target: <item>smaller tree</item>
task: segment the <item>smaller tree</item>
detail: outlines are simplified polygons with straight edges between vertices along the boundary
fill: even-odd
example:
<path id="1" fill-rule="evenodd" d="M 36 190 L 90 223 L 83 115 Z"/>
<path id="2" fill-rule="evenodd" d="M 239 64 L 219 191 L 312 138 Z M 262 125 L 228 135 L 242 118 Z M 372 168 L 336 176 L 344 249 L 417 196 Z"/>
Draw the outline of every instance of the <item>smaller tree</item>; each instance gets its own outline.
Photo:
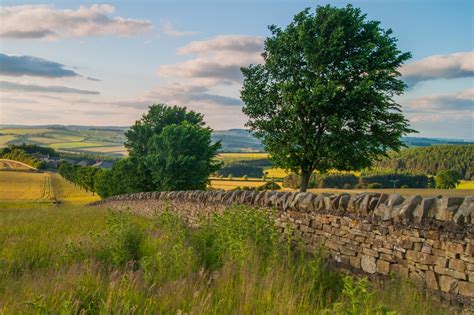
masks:
<path id="1" fill-rule="evenodd" d="M 435 179 L 436 187 L 436 188 L 441 189 L 451 189 L 456 188 L 456 186 L 460 183 L 461 177 L 461 176 L 457 171 L 453 170 L 443 170 L 438 173 Z"/>

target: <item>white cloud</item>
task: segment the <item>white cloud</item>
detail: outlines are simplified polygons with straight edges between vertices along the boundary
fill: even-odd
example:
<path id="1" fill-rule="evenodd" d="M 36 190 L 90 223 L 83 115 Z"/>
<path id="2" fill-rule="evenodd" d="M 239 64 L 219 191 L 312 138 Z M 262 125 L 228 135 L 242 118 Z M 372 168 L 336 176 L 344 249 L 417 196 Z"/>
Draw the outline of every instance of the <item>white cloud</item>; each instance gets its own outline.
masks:
<path id="1" fill-rule="evenodd" d="M 162 27 L 163 33 L 169 36 L 175 37 L 192 36 L 197 34 L 200 32 L 192 31 L 180 31 L 176 29 L 175 28 L 171 22 L 167 21 L 165 21 Z"/>
<path id="2" fill-rule="evenodd" d="M 474 51 L 462 52 L 445 55 L 434 55 L 405 65 L 401 67 L 400 72 L 402 75 L 402 79 L 410 86 L 423 81 L 439 79 L 448 79 L 470 77 L 474 77 Z"/>
<path id="3" fill-rule="evenodd" d="M 76 10 L 66 9 L 58 9 L 53 6 L 47 5 L 38 5 L 4 6 L 0 7 L 0 37 L 6 38 L 23 39 L 54 39 L 91 36 L 103 36 L 107 35 L 120 36 L 130 36 L 146 32 L 151 30 L 153 26 L 150 21 L 109 16 L 116 10 L 113 6 L 106 4 L 99 5 L 95 4 L 89 7 L 81 6 Z"/>
<path id="4" fill-rule="evenodd" d="M 198 55 L 193 59 L 171 65 L 164 65 L 159 68 L 158 75 L 166 77 L 177 77 L 190 79 L 195 84 L 210 86 L 219 85 L 240 84 L 242 81 L 241 67 L 259 63 L 263 61 L 261 54 L 263 50 L 263 39 L 259 37 L 240 35 L 229 35 L 225 36 L 219 36 L 208 40 L 200 41 L 195 41 L 177 50 L 180 55 Z"/>

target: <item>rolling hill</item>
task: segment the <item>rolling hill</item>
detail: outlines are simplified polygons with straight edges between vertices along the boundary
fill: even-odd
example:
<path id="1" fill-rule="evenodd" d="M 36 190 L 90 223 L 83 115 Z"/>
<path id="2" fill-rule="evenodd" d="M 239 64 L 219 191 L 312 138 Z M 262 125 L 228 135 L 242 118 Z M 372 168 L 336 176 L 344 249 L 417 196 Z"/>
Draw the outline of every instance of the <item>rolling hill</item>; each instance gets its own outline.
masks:
<path id="1" fill-rule="evenodd" d="M 60 125 L 26 126 L 14 125 L 0 125 L 0 147 L 12 144 L 34 144 L 48 146 L 60 151 L 79 153 L 97 153 L 102 155 L 117 156 L 124 156 L 128 153 L 123 145 L 126 139 L 124 134 L 129 127 L 111 126 L 84 126 L 70 125 L 66 126 Z M 227 130 L 213 130 L 212 141 L 222 141 L 222 152 L 263 152 L 263 147 L 261 142 L 245 129 L 231 129 Z M 403 140 L 409 147 L 423 147 L 441 144 L 461 144 L 474 143 L 473 141 L 454 139 L 426 138 L 417 137 L 404 137 Z"/>

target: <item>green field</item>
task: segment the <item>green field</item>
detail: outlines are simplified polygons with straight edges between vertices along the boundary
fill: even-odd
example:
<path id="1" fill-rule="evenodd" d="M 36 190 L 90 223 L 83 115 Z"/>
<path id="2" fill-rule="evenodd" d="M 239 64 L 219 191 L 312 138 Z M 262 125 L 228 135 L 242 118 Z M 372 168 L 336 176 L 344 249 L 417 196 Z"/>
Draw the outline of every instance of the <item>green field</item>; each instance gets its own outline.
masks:
<path id="1" fill-rule="evenodd" d="M 48 146 L 61 151 L 80 153 L 98 153 L 104 155 L 108 155 L 123 156 L 127 154 L 123 144 L 125 140 L 124 130 L 119 128 L 111 130 L 107 129 L 75 128 L 30 128 L 24 127 L 14 128 L 11 127 L 7 128 L 0 128 L 0 146 L 6 146 L 10 144 L 17 144 L 27 143 Z"/>

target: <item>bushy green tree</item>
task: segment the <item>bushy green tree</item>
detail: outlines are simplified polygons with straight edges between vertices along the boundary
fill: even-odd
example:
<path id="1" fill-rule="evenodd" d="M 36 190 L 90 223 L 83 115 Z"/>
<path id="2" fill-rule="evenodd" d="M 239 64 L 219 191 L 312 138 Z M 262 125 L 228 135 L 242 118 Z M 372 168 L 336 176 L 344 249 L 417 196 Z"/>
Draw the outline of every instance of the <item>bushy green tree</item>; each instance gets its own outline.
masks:
<path id="1" fill-rule="evenodd" d="M 456 186 L 460 183 L 461 175 L 455 170 L 443 170 L 438 173 L 435 178 L 436 188 L 441 189 L 451 189 L 456 188 Z"/>
<path id="2" fill-rule="evenodd" d="M 296 15 L 291 23 L 284 30 L 274 25 L 269 27 L 273 35 L 265 40 L 264 64 L 242 68 L 244 79 L 241 97 L 245 104 L 243 111 L 249 118 L 247 125 L 263 143 L 267 152 L 271 154 L 274 165 L 299 173 L 301 177 L 300 191 L 305 191 L 312 172 L 317 170 L 323 173 L 330 169 L 355 170 L 370 166 L 373 161 L 386 154 L 388 149 L 397 150 L 403 145 L 399 137 L 413 131 L 400 111 L 400 107 L 392 98 L 404 91 L 405 85 L 400 79 L 399 67 L 410 57 L 410 53 L 403 53 L 398 49 L 391 30 L 382 30 L 379 22 L 367 20 L 362 11 L 349 5 L 343 9 L 329 6 L 319 6 L 314 15 L 307 9 Z"/>
<path id="3" fill-rule="evenodd" d="M 212 143 L 211 138 L 211 129 L 185 121 L 178 124 L 174 124 L 164 127 L 160 133 L 153 136 L 150 142 L 149 152 L 146 156 L 146 165 L 151 173 L 153 184 L 157 190 L 180 190 L 205 189 L 209 175 L 218 170 L 220 165 L 215 159 L 217 151 L 220 147 L 220 143 Z"/>

